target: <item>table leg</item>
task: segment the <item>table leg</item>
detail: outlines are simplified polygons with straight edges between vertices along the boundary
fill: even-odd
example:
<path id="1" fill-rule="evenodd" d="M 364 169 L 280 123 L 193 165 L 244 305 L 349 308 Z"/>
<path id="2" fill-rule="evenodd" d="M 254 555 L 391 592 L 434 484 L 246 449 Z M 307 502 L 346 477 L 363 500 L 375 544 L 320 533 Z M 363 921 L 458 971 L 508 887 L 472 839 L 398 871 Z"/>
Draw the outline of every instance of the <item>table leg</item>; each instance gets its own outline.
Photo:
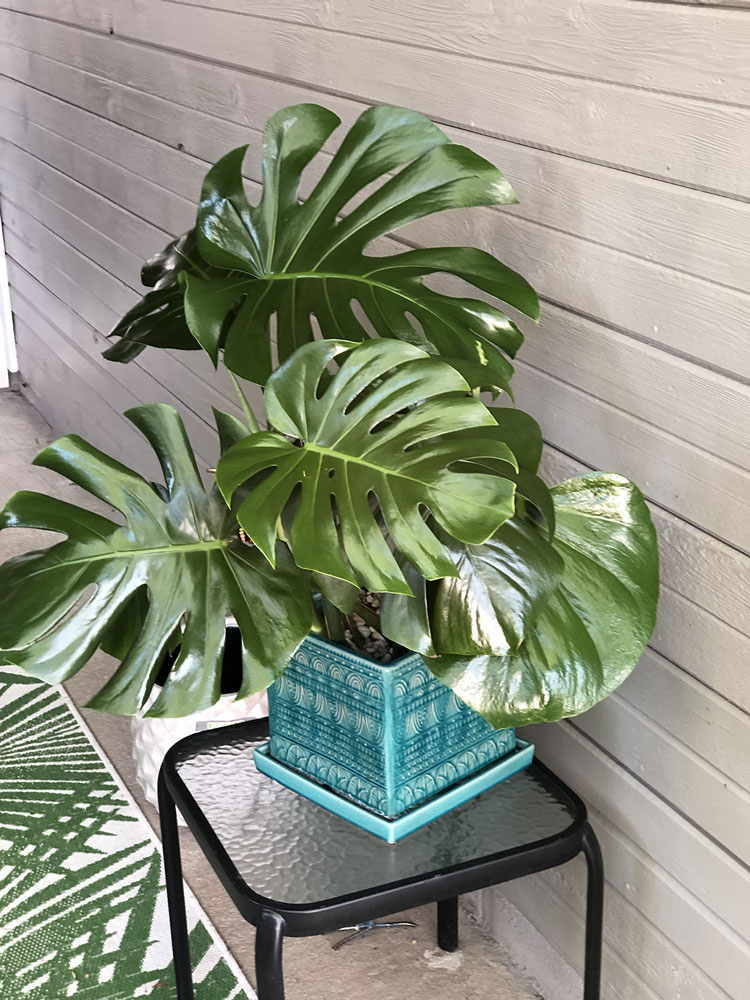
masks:
<path id="1" fill-rule="evenodd" d="M 454 897 L 446 900 L 442 900 L 437 903 L 437 944 L 443 950 L 449 952 L 457 951 L 459 945 L 458 928 L 458 898 Z"/>
<path id="2" fill-rule="evenodd" d="M 604 876 L 602 855 L 598 841 L 591 826 L 587 823 L 584 829 L 582 847 L 587 863 L 588 874 L 587 881 L 587 900 L 585 949 L 584 1000 L 600 1000 L 601 963 L 602 957 L 603 911 Z"/>
<path id="3" fill-rule="evenodd" d="M 158 799 L 166 884 L 177 994 L 178 1000 L 194 1000 L 194 995 L 187 923 L 176 807 L 166 787 L 161 772 L 158 781 Z"/>
<path id="4" fill-rule="evenodd" d="M 284 993 L 282 959 L 282 950 L 284 930 L 284 919 L 275 912 L 266 910 L 262 914 L 256 928 L 255 957 L 256 981 L 258 1000 L 284 1000 Z"/>

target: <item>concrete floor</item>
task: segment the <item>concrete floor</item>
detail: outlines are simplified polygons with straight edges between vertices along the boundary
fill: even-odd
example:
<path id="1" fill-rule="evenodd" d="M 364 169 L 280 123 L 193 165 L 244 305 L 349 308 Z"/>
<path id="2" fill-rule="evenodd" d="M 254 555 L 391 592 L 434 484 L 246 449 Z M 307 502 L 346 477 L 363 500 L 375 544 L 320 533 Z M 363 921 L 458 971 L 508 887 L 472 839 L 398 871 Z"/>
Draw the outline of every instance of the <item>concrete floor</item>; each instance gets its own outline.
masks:
<path id="1" fill-rule="evenodd" d="M 461 918 L 461 950 L 449 956 L 436 948 L 434 907 L 426 907 L 393 917 L 414 920 L 418 928 L 380 931 L 334 952 L 330 946 L 340 935 L 302 939 L 289 939 L 285 944 L 285 975 L 289 1000 L 437 1000 L 441 997 L 452 1000 L 538 1000 L 542 993 L 512 968 L 500 945 L 486 937 L 465 913 Z M 0 393 L 0 507 L 16 490 L 29 489 L 48 492 L 77 503 L 87 502 L 77 488 L 45 470 L 29 466 L 31 459 L 52 438 L 48 425 L 22 396 L 3 389 Z M 253 928 L 241 920 L 188 831 L 182 834 L 184 869 L 190 886 L 252 983 L 254 979 L 253 960 Z M 154 828 L 158 831 L 158 816 L 137 785 L 131 751 L 129 719 L 81 709 L 87 723 Z M 110 672 L 114 662 L 100 652 L 66 687 L 77 706 L 82 706 Z M 40 534 L 16 529 L 0 532 L 0 562 L 39 543 Z"/>

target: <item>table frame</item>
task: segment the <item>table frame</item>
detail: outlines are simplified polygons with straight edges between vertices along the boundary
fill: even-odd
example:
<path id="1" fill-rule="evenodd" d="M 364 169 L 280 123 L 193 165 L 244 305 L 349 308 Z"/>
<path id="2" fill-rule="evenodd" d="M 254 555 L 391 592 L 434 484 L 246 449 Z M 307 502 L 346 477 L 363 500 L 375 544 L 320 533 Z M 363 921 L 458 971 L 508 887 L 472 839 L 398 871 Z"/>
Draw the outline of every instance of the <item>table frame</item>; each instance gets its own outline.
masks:
<path id="1" fill-rule="evenodd" d="M 177 808 L 243 918 L 256 927 L 255 960 L 258 1000 L 284 1000 L 282 957 L 284 936 L 313 936 L 424 904 L 437 903 L 437 942 L 446 952 L 458 948 L 458 895 L 478 890 L 561 865 L 583 852 L 588 870 L 583 1000 L 600 1000 L 604 878 L 601 852 L 583 801 L 546 767 L 537 761 L 530 766 L 543 773 L 573 804 L 576 812 L 570 826 L 560 834 L 453 867 L 312 904 L 287 904 L 264 898 L 247 885 L 180 775 L 177 763 L 187 747 L 193 752 L 230 744 L 235 733 L 244 740 L 260 739 L 268 734 L 268 720 L 254 720 L 194 734 L 176 743 L 166 755 L 159 774 L 158 789 L 161 830 L 178 1000 L 194 1000 L 177 815 Z"/>

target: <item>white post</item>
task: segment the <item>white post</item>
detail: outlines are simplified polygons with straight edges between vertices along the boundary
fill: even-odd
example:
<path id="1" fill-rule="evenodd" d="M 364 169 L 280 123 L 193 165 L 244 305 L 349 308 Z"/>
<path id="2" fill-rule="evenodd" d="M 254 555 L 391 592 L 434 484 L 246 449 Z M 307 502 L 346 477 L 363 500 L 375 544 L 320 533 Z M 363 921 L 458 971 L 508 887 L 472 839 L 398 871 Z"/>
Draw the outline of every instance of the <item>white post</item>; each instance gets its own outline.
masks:
<path id="1" fill-rule="evenodd" d="M 0 388 L 6 388 L 10 385 L 9 372 L 18 372 L 18 365 L 15 344 L 5 251 L 2 228 L 2 220 L 0 216 Z"/>

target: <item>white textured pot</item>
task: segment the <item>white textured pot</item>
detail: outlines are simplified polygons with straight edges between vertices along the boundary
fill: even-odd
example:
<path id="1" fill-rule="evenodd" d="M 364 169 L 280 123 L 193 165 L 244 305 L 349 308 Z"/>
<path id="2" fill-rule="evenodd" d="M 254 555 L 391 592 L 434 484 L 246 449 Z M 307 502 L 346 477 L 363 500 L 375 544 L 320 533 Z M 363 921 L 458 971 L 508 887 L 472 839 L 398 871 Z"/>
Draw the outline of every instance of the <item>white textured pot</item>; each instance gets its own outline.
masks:
<path id="1" fill-rule="evenodd" d="M 213 707 L 186 717 L 176 718 L 148 718 L 143 716 L 158 695 L 158 691 L 153 691 L 144 709 L 132 718 L 133 756 L 135 762 L 137 779 L 148 801 L 158 809 L 157 785 L 158 773 L 167 750 L 181 739 L 195 732 L 228 724 L 246 719 L 263 718 L 268 714 L 267 697 L 265 691 L 238 702 L 233 694 L 224 694 Z M 179 823 L 184 824 L 178 810 Z"/>

